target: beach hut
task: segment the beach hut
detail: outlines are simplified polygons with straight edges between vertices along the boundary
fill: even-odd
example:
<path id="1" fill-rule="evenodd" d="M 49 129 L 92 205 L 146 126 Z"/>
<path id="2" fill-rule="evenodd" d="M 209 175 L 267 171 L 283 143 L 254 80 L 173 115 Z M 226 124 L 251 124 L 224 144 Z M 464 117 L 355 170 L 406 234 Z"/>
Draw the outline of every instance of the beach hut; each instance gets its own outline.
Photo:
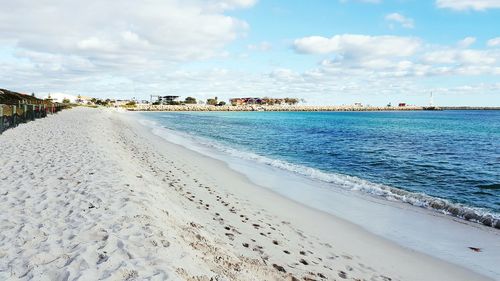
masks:
<path id="1" fill-rule="evenodd" d="M 0 133 L 8 128 L 17 126 L 20 123 L 31 121 L 37 118 L 45 117 L 49 113 L 55 113 L 63 108 L 63 104 L 53 103 L 52 101 L 39 99 L 32 95 L 28 95 L 11 91 L 4 89 L 0 89 Z"/>

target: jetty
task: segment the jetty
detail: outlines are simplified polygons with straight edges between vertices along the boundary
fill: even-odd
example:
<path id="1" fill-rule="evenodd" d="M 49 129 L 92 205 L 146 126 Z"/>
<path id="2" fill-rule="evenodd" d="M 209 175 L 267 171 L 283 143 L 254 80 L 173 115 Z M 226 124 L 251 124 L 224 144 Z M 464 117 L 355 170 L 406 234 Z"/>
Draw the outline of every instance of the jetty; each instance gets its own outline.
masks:
<path id="1" fill-rule="evenodd" d="M 500 107 L 486 107 L 468 106 L 455 106 L 453 107 L 447 106 L 443 107 L 440 108 L 443 110 L 500 110 Z"/>
<path id="2" fill-rule="evenodd" d="M 15 127 L 22 123 L 25 123 L 36 119 L 45 117 L 49 114 L 53 114 L 67 107 L 66 105 L 52 102 L 50 99 L 40 99 L 33 96 L 15 92 L 4 89 L 0 89 L 0 134 L 9 128 Z"/>

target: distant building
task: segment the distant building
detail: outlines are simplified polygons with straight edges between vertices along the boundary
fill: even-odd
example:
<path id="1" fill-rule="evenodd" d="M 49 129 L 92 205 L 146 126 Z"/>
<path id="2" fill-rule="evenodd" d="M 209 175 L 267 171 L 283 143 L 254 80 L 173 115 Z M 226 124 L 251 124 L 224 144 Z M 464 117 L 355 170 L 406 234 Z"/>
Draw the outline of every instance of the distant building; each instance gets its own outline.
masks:
<path id="1" fill-rule="evenodd" d="M 135 100 L 130 100 L 126 99 L 128 100 L 118 100 L 114 101 L 114 106 L 117 107 L 124 106 L 133 101 Z"/>
<path id="2" fill-rule="evenodd" d="M 399 105 L 397 106 L 401 107 L 405 107 L 408 105 L 405 103 L 399 103 Z"/>
<path id="3" fill-rule="evenodd" d="M 229 99 L 231 105 L 236 106 L 243 105 L 245 104 L 245 100 L 241 98 L 233 98 Z"/>
<path id="4" fill-rule="evenodd" d="M 262 99 L 258 98 L 246 97 L 248 98 L 232 98 L 230 99 L 230 103 L 233 105 L 243 105 L 258 104 L 262 104 Z"/>
<path id="5" fill-rule="evenodd" d="M 248 97 L 244 98 L 232 98 L 230 99 L 230 103 L 233 105 L 250 105 L 259 104 L 257 105 L 263 104 L 263 99 L 259 98 L 251 97 Z"/>
<path id="6" fill-rule="evenodd" d="M 229 100 L 231 105 L 235 106 L 238 105 L 281 105 L 285 103 L 291 104 L 295 104 L 298 103 L 298 99 L 286 98 L 268 98 L 250 97 L 246 97 L 244 98 L 232 98 Z"/>
<path id="7" fill-rule="evenodd" d="M 75 103 L 80 104 L 93 104 L 92 99 L 91 97 L 84 96 L 78 95 L 77 99 L 76 97 Z"/>

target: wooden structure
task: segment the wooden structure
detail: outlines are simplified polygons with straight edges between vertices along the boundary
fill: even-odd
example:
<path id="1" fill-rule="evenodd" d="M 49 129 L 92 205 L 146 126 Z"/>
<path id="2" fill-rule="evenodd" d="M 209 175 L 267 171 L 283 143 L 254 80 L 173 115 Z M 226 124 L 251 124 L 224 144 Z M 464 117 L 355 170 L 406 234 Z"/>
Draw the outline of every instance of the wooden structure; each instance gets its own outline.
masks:
<path id="1" fill-rule="evenodd" d="M 53 114 L 65 108 L 65 105 L 58 103 L 53 103 L 50 99 L 46 100 L 39 99 L 33 96 L 14 92 L 0 88 L 0 134 L 8 128 L 15 127 L 19 124 L 34 120 L 37 118 L 42 118 L 47 116 L 47 114 Z"/>

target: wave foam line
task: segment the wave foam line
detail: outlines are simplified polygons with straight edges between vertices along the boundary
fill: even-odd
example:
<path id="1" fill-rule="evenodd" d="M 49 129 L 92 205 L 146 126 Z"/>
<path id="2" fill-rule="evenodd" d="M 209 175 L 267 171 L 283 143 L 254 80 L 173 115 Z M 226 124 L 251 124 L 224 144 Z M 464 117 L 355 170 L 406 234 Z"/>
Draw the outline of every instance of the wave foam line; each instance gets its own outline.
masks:
<path id="1" fill-rule="evenodd" d="M 202 149 L 196 149 L 197 146 L 208 147 L 240 159 L 249 160 L 291 172 L 328 183 L 341 188 L 354 191 L 358 191 L 384 198 L 390 200 L 404 202 L 416 206 L 441 212 L 448 215 L 483 224 L 484 225 L 500 229 L 500 215 L 481 208 L 472 207 L 435 197 L 422 193 L 411 192 L 401 189 L 381 184 L 371 182 L 352 176 L 333 173 L 327 173 L 314 168 L 290 163 L 285 161 L 270 158 L 249 152 L 238 150 L 200 136 L 196 136 L 186 133 L 173 130 L 159 126 L 155 121 L 143 120 L 143 124 L 153 128 L 153 132 L 168 141 L 178 144 L 195 151 L 206 154 Z"/>

